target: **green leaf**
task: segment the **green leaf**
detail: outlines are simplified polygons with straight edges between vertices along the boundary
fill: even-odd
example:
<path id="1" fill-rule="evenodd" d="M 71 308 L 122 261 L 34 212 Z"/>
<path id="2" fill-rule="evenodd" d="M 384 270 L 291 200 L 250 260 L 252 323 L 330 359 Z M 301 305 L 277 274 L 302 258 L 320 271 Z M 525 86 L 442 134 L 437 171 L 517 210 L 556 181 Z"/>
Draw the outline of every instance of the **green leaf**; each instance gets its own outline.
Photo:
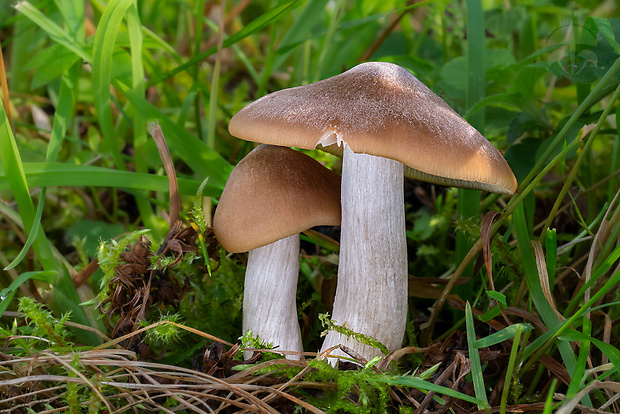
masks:
<path id="1" fill-rule="evenodd" d="M 487 295 L 492 299 L 499 303 L 502 307 L 504 310 L 507 306 L 506 296 L 503 294 L 499 292 L 495 291 L 486 291 Z"/>
<path id="2" fill-rule="evenodd" d="M 611 23 L 608 19 L 597 17 L 592 17 L 592 19 L 596 25 L 599 31 L 599 33 L 603 35 L 616 52 L 620 53 L 620 44 L 616 41 L 615 37 Z"/>
<path id="3" fill-rule="evenodd" d="M 476 337 L 474 325 L 474 321 L 471 306 L 467 301 L 465 311 L 466 329 L 469 354 L 469 358 L 471 362 L 471 371 L 475 394 L 478 400 L 479 400 L 483 403 L 478 403 L 479 410 L 489 406 L 484 383 L 483 374 L 479 353 L 474 345 L 476 341 Z"/>
<path id="4" fill-rule="evenodd" d="M 435 393 L 455 398 L 475 404 L 484 407 L 488 407 L 488 402 L 479 399 L 442 386 L 437 385 L 412 376 L 401 376 L 387 379 L 381 378 L 369 378 L 368 381 L 372 381 L 386 383 L 392 385 L 412 387 L 420 390 L 436 392 Z"/>
<path id="5" fill-rule="evenodd" d="M 474 348 L 478 349 L 498 344 L 514 337 L 519 332 L 526 332 L 531 330 L 534 328 L 530 324 L 520 323 L 511 325 L 505 328 L 500 331 L 486 337 L 476 340 L 473 344 Z"/>
<path id="6" fill-rule="evenodd" d="M 32 272 L 26 272 L 21 274 L 6 288 L 0 291 L 0 315 L 2 315 L 6 310 L 20 285 L 31 279 L 42 281 L 52 284 L 56 279 L 58 272 L 56 271 L 34 271 Z"/>
<path id="7" fill-rule="evenodd" d="M 59 44 L 54 44 L 34 56 L 28 63 L 24 69 L 38 68 L 34 73 L 32 81 L 31 88 L 35 89 L 41 86 L 47 85 L 48 83 L 66 73 L 71 66 L 81 58 L 70 50 Z"/>
<path id="8" fill-rule="evenodd" d="M 27 1 L 20 1 L 14 8 L 24 15 L 48 34 L 53 41 L 63 46 L 74 53 L 85 61 L 90 62 L 92 57 L 82 48 L 79 41 L 49 18 L 45 16 L 42 12 L 38 10 Z"/>

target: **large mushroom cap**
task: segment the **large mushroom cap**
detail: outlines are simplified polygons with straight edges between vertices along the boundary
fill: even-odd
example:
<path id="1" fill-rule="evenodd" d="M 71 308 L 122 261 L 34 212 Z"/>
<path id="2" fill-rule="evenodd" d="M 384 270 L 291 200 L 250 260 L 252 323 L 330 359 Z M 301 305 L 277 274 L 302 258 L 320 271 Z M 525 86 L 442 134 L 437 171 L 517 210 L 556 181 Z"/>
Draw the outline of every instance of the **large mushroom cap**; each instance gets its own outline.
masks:
<path id="1" fill-rule="evenodd" d="M 413 177 L 442 184 L 508 194 L 515 193 L 518 184 L 511 170 L 498 150 L 445 102 L 405 69 L 390 63 L 372 62 L 361 64 L 342 74 L 308 85 L 278 91 L 265 96 L 250 104 L 233 116 L 229 125 L 230 134 L 245 140 L 271 144 L 313 149 L 319 144 L 326 146 L 344 141 L 355 153 L 365 153 L 396 160 L 415 170 Z"/>
<path id="2" fill-rule="evenodd" d="M 260 145 L 243 158 L 233 170 L 223 191 L 213 219 L 213 228 L 219 242 L 228 252 L 243 252 L 258 248 L 318 225 L 340 225 L 341 216 L 340 201 L 340 176 L 329 170 L 307 155 L 289 148 L 266 145 Z"/>

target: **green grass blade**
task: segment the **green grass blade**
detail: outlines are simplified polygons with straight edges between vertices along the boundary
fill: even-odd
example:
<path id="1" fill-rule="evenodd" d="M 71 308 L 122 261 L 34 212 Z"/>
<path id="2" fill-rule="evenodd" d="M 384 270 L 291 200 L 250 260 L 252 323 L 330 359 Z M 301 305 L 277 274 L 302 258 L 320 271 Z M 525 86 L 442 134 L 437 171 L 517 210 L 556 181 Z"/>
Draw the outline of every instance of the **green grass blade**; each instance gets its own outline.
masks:
<path id="1" fill-rule="evenodd" d="M 522 326 L 517 326 L 515 332 L 514 339 L 508 363 L 506 370 L 506 374 L 503 387 L 500 405 L 500 414 L 505 414 L 509 391 L 512 384 L 513 372 L 514 368 L 517 358 L 517 352 L 519 348 L 519 344 L 521 336 L 522 330 Z"/>
<path id="2" fill-rule="evenodd" d="M 55 0 L 56 6 L 61 13 L 72 37 L 81 41 L 82 43 L 85 37 L 85 11 L 84 2 L 80 0 Z"/>
<path id="3" fill-rule="evenodd" d="M 533 326 L 529 324 L 523 323 L 519 323 L 508 326 L 500 331 L 480 339 L 474 341 L 473 346 L 478 349 L 495 345 L 510 339 L 521 333 L 533 330 Z"/>
<path id="4" fill-rule="evenodd" d="M 0 139 L 0 161 L 2 163 L 8 186 L 12 192 L 17 202 L 24 227 L 29 233 L 33 227 L 35 214 L 34 205 L 31 197 L 19 151 L 15 139 L 4 110 L 4 105 L 0 97 Z M 43 255 L 48 258 L 49 254 Z"/>
<path id="5" fill-rule="evenodd" d="M 401 376 L 387 379 L 381 378 L 369 378 L 368 381 L 373 381 L 386 383 L 391 385 L 412 387 L 421 390 L 434 392 L 437 394 L 444 395 L 465 401 L 475 404 L 479 406 L 484 406 L 485 402 L 479 399 L 466 394 L 461 393 L 452 389 L 434 384 L 416 377 L 410 376 Z"/>
<path id="6" fill-rule="evenodd" d="M 557 315 L 545 297 L 539 278 L 539 275 L 535 256 L 531 245 L 529 232 L 525 217 L 525 213 L 523 204 L 519 204 L 515 209 L 513 214 L 514 230 L 517 238 L 520 254 L 524 268 L 528 289 L 537 310 L 546 326 L 550 329 L 558 327 L 561 323 Z M 571 375 L 575 371 L 576 357 L 569 344 L 560 341 L 557 345 L 565 365 Z"/>
<path id="7" fill-rule="evenodd" d="M 70 186 L 119 187 L 123 188 L 164 192 L 168 192 L 168 181 L 167 177 L 149 174 L 124 171 L 93 166 L 58 163 L 53 164 L 43 163 L 24 163 L 25 177 L 28 181 L 28 185 L 33 187 L 44 186 Z M 184 195 L 194 195 L 201 181 L 179 178 L 179 192 Z M 205 187 L 204 196 L 217 197 L 221 194 L 222 187 L 215 186 L 210 183 Z M 5 173 L 0 175 L 0 190 L 10 189 L 11 185 L 9 181 L 12 177 L 8 177 Z"/>
<path id="8" fill-rule="evenodd" d="M 553 327 L 558 325 L 560 321 L 545 297 L 540 282 L 535 256 L 530 241 L 530 236 L 525 216 L 525 210 L 523 204 L 519 204 L 513 214 L 514 230 L 518 239 L 519 250 L 526 276 L 528 288 L 535 305 L 545 324 L 549 327 Z"/>
<path id="9" fill-rule="evenodd" d="M 572 399 L 580 391 L 586 368 L 587 361 L 589 357 L 591 341 L 587 339 L 582 341 L 581 340 L 580 349 L 575 370 L 571 378 L 571 382 L 569 385 L 566 395 L 567 399 Z M 584 316 L 583 321 L 583 334 L 588 338 L 590 337 L 592 325 L 590 320 Z"/>
<path id="10" fill-rule="evenodd" d="M 471 362 L 471 371 L 475 394 L 478 400 L 482 401 L 484 403 L 478 405 L 479 410 L 489 408 L 483 377 L 483 372 L 478 351 L 474 345 L 476 341 L 476 336 L 475 332 L 473 315 L 469 301 L 466 304 L 465 312 L 466 328 L 469 354 L 469 358 Z"/>
<path id="11" fill-rule="evenodd" d="M 294 0 L 290 1 L 285 1 L 274 7 L 248 24 L 241 30 L 228 38 L 224 42 L 223 47 L 226 48 L 263 28 L 269 24 L 278 20 L 301 4 L 302 0 Z M 217 51 L 217 47 L 213 47 L 198 55 L 172 70 L 161 76 L 153 79 L 147 83 L 147 87 L 160 83 L 169 78 L 179 73 L 188 69 Z"/>
<path id="12" fill-rule="evenodd" d="M 95 105 L 99 120 L 101 131 L 108 145 L 117 168 L 122 170 L 126 169 L 120 150 L 113 124 L 111 109 L 111 100 L 110 89 L 112 78 L 113 53 L 117 34 L 126 11 L 136 0 L 111 0 L 106 7 L 100 20 L 95 37 L 93 51 L 92 80 Z"/>
<path id="13" fill-rule="evenodd" d="M 569 328 L 559 336 L 559 339 L 563 341 L 580 342 L 589 342 L 595 346 L 607 357 L 614 368 L 620 369 L 620 350 L 611 344 L 602 341 L 582 332 Z M 619 306 L 618 302 L 610 304 L 606 306 Z M 593 311 L 603 307 L 598 307 L 591 310 Z"/>
<path id="14" fill-rule="evenodd" d="M 28 2 L 26 1 L 21 1 L 15 7 L 16 9 L 47 33 L 54 42 L 60 44 L 74 53 L 87 62 L 91 62 L 91 57 L 80 45 L 77 38 L 71 36 L 68 32 L 59 26 L 53 21 L 47 17 Z"/>

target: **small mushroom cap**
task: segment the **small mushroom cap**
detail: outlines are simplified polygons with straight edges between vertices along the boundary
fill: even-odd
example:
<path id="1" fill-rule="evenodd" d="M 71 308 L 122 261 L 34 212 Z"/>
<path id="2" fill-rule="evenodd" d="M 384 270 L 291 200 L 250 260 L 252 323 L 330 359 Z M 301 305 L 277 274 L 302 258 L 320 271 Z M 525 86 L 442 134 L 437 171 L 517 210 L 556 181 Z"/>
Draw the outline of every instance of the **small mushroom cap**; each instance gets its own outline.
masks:
<path id="1" fill-rule="evenodd" d="M 266 95 L 242 109 L 230 121 L 229 130 L 232 135 L 245 140 L 314 150 L 320 144 L 327 146 L 344 142 L 356 153 L 365 153 L 396 160 L 415 170 L 411 175 L 415 178 L 442 184 L 508 194 L 515 193 L 517 186 L 516 178 L 501 154 L 495 147 L 446 103 L 407 70 L 394 64 L 379 62 L 372 62 L 359 65 L 339 75 L 311 84 L 283 90 Z"/>
<path id="2" fill-rule="evenodd" d="M 214 232 L 221 245 L 229 252 L 243 252 L 258 248 L 318 225 L 340 225 L 341 218 L 340 195 L 340 176 L 326 168 L 314 159 L 302 153 L 289 148 L 266 145 L 260 145 L 252 151 L 237 164 L 230 175 L 220 198 L 213 220 Z"/>

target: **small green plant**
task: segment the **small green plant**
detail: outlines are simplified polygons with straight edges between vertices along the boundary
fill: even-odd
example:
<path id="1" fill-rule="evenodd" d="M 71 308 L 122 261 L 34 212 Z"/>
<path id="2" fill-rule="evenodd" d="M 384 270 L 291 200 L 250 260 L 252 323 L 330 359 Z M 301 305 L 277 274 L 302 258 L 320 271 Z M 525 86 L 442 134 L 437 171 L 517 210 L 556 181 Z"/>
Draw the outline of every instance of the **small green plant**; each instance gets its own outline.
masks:
<path id="1" fill-rule="evenodd" d="M 28 320 L 31 331 L 31 335 L 49 343 L 53 347 L 66 347 L 71 344 L 67 339 L 69 333 L 65 326 L 66 321 L 70 318 L 70 313 L 66 313 L 59 319 L 54 318 L 51 312 L 45 309 L 42 304 L 29 297 L 20 297 L 18 310 L 24 313 Z"/>
<path id="2" fill-rule="evenodd" d="M 325 329 L 321 334 L 321 336 L 325 336 L 330 331 L 335 331 L 349 338 L 353 338 L 360 343 L 379 349 L 386 356 L 389 352 L 386 346 L 374 338 L 354 331 L 344 326 L 336 324 L 329 319 L 329 314 L 325 313 L 326 314 L 319 314 L 318 317 Z"/>

